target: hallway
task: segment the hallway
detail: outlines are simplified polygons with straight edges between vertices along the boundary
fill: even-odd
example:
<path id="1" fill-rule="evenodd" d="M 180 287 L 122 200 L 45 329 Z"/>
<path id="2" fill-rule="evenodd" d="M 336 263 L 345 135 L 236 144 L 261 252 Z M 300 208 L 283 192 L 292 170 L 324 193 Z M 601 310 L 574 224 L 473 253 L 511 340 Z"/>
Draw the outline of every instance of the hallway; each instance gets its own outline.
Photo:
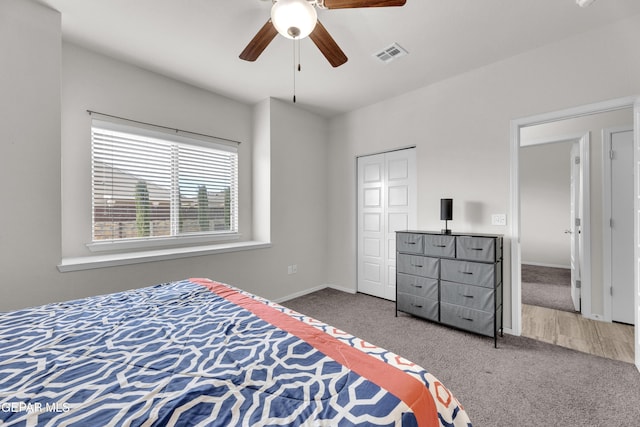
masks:
<path id="1" fill-rule="evenodd" d="M 634 363 L 634 326 L 625 324 L 602 322 L 584 318 L 578 313 L 572 313 L 533 305 L 523 304 L 522 309 L 523 328 L 521 332 L 523 336 L 611 359 Z"/>

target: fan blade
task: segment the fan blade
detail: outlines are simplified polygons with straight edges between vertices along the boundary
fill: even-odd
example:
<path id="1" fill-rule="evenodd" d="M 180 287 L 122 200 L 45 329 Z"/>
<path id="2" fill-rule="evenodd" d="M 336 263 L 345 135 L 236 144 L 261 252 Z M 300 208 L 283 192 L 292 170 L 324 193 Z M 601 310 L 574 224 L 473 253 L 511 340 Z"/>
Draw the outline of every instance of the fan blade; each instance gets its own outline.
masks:
<path id="1" fill-rule="evenodd" d="M 324 0 L 324 7 L 327 9 L 360 8 L 373 7 L 383 7 L 404 6 L 407 0 Z"/>
<path id="2" fill-rule="evenodd" d="M 248 61 L 255 61 L 275 37 L 278 34 L 270 19 L 266 24 L 261 28 L 239 56 L 242 59 Z"/>
<path id="3" fill-rule="evenodd" d="M 333 67 L 337 67 L 347 62 L 348 59 L 344 53 L 323 25 L 318 20 L 313 31 L 309 36 L 314 43 Z"/>

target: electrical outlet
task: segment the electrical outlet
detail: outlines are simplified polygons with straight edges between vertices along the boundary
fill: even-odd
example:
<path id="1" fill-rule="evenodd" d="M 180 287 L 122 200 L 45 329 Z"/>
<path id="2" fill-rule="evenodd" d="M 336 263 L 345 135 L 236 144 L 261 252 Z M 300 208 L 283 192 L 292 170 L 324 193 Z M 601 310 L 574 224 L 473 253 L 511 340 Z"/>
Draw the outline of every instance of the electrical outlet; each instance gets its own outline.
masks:
<path id="1" fill-rule="evenodd" d="M 288 273 L 289 275 L 298 273 L 297 272 L 297 265 L 296 264 L 292 265 L 289 265 L 288 268 Z"/>
<path id="2" fill-rule="evenodd" d="M 495 226 L 506 226 L 506 214 L 493 214 L 491 217 L 491 224 Z"/>

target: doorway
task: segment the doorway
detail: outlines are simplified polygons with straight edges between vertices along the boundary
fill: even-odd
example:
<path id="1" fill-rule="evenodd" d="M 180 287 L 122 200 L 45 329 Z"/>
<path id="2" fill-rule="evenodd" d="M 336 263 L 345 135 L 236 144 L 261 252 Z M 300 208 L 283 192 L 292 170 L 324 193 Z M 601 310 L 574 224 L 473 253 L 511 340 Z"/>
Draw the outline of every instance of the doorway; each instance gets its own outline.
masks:
<path id="1" fill-rule="evenodd" d="M 523 133 L 520 148 L 521 247 L 522 303 L 569 312 L 581 312 L 581 291 L 590 292 L 590 277 L 581 278 L 584 253 L 590 253 L 589 228 L 583 232 L 581 225 L 584 217 L 589 217 L 584 201 L 589 199 L 589 187 L 581 184 L 589 181 L 590 168 L 581 159 L 580 152 L 589 152 L 589 135 L 570 137 L 554 137 L 533 140 Z"/>
<path id="2" fill-rule="evenodd" d="M 357 291 L 393 301 L 396 299 L 395 231 L 415 228 L 417 223 L 416 158 L 415 148 L 410 148 L 358 157 L 357 162 Z"/>
<path id="3" fill-rule="evenodd" d="M 513 219 L 511 226 L 512 248 L 511 252 L 512 268 L 512 310 L 511 314 L 512 326 L 512 332 L 520 336 L 522 332 L 521 271 L 521 230 L 520 217 L 521 213 L 519 179 L 519 157 L 521 130 L 541 124 L 554 124 L 564 120 L 589 116 L 600 113 L 616 111 L 627 108 L 633 108 L 633 117 L 636 124 L 640 124 L 640 99 L 636 97 L 625 98 L 593 104 L 511 121 L 511 214 Z M 591 293 L 583 296 L 583 313 L 591 319 L 603 320 L 604 287 L 601 280 L 602 276 L 602 256 L 594 256 L 589 263 L 585 258 L 583 265 L 591 267 L 584 270 L 583 274 L 591 270 L 594 280 Z M 640 291 L 637 266 L 640 259 L 638 228 L 637 221 L 634 221 L 634 227 L 630 234 L 634 235 L 634 277 L 633 281 L 634 293 L 634 315 L 636 322 L 640 312 L 639 300 L 638 296 Z M 636 365 L 640 370 L 640 336 L 636 327 L 634 337 L 635 357 Z M 640 188 L 634 180 L 634 219 L 640 214 L 640 204 L 637 199 L 640 194 Z M 637 125 L 634 129 L 634 159 L 638 159 L 637 153 L 640 144 Z M 638 177 L 638 161 L 634 165 L 634 176 Z M 594 226 L 585 221 L 584 226 Z M 596 218 L 594 222 L 601 224 Z M 598 233 L 602 230 L 598 226 Z M 593 180 L 591 184 L 593 190 Z"/>

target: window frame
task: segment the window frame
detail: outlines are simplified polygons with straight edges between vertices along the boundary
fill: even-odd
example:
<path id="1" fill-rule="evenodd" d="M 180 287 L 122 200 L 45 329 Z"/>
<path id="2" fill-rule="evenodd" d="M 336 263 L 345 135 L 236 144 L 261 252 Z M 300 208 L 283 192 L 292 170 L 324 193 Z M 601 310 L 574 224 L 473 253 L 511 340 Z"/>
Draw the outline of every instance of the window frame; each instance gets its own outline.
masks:
<path id="1" fill-rule="evenodd" d="M 92 135 L 94 127 L 146 137 L 157 138 L 174 143 L 207 148 L 234 153 L 236 155 L 234 177 L 232 212 L 232 221 L 235 226 L 235 230 L 193 232 L 177 235 L 98 240 L 94 240 L 84 245 L 92 252 L 134 252 L 138 250 L 146 250 L 197 247 L 213 244 L 229 243 L 240 240 L 242 236 L 239 229 L 239 192 L 238 183 L 239 173 L 238 142 L 201 134 L 195 133 L 124 119 L 109 116 L 105 117 L 92 117 L 90 126 Z M 92 202 L 90 223 L 92 228 L 91 239 L 93 238 L 94 211 L 93 207 L 94 193 L 93 182 L 94 176 L 91 172 L 91 198 Z M 94 163 L 93 149 L 90 149 L 90 162 Z M 93 136 L 91 138 L 93 146 Z"/>

